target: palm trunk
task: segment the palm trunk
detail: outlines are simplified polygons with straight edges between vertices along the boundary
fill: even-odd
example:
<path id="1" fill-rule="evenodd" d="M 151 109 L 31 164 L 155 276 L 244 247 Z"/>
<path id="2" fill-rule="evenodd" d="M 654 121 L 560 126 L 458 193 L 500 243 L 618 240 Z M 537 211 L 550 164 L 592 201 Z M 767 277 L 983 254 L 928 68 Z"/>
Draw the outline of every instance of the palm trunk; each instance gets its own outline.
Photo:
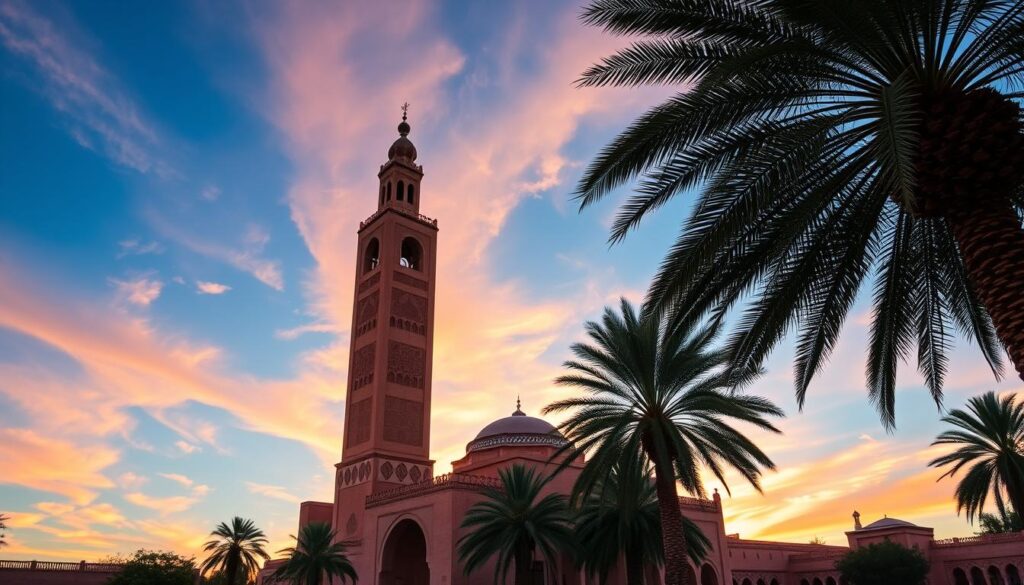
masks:
<path id="1" fill-rule="evenodd" d="M 1009 500 L 1014 512 L 1024 521 L 1024 478 L 1018 474 L 1008 475 L 1005 481 Z"/>
<path id="2" fill-rule="evenodd" d="M 626 575 L 626 585 L 644 585 L 644 568 L 641 547 L 634 543 L 629 546 L 625 553 Z"/>
<path id="3" fill-rule="evenodd" d="M 1008 203 L 1004 206 L 980 205 L 971 209 L 954 209 L 946 216 L 961 253 L 973 290 L 992 318 L 998 336 L 1005 346 L 1019 376 L 1024 380 L 1024 230 L 1012 207 Z"/>
<path id="4" fill-rule="evenodd" d="M 236 582 L 237 574 L 239 566 L 239 560 L 234 555 L 229 553 L 225 569 L 225 574 L 228 585 L 234 585 Z"/>
<path id="5" fill-rule="evenodd" d="M 655 481 L 661 525 L 663 550 L 665 559 L 665 585 L 696 585 L 689 577 L 687 570 L 686 542 L 683 530 L 682 516 L 675 484 L 674 472 L 670 464 L 664 463 L 660 457 L 650 457 L 655 463 Z"/>
<path id="6" fill-rule="evenodd" d="M 514 558 L 515 568 L 515 585 L 532 585 L 532 551 L 526 547 L 517 547 Z"/>

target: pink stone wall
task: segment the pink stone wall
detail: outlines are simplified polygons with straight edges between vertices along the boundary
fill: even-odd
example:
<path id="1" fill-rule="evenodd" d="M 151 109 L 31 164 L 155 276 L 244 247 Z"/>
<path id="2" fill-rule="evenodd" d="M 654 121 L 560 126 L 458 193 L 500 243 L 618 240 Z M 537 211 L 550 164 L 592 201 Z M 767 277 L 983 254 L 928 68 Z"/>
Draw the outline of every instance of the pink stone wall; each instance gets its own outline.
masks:
<path id="1" fill-rule="evenodd" d="M 117 571 L 103 571 L 47 570 L 12 569 L 0 567 L 0 585 L 104 585 Z M 1 564 L 7 561 L 0 561 Z"/>

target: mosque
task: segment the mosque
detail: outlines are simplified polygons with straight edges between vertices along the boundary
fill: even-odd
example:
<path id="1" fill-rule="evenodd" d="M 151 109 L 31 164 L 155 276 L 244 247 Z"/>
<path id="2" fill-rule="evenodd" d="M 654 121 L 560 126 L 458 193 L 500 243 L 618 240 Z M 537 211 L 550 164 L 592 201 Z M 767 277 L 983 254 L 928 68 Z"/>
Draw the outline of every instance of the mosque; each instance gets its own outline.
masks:
<path id="1" fill-rule="evenodd" d="M 452 473 L 436 475 L 429 451 L 438 221 L 421 215 L 423 166 L 416 164 L 417 150 L 408 137 L 410 126 L 403 115 L 399 133 L 379 171 L 378 209 L 359 226 L 342 458 L 336 465 L 334 502 L 303 502 L 299 507 L 298 527 L 313 522 L 329 522 L 343 543 L 363 585 L 475 585 L 493 582 L 493 566 L 465 575 L 458 561 L 457 543 L 465 531 L 459 527 L 467 510 L 480 499 L 480 487 L 497 485 L 497 471 L 518 462 L 549 473 L 555 467 L 550 458 L 567 442 L 550 423 L 525 413 L 518 404 L 510 415 L 487 424 L 468 442 L 464 457 L 452 463 Z M 838 585 L 844 583 L 833 564 L 849 547 L 748 540 L 725 532 L 721 499 L 716 492 L 711 500 L 679 497 L 681 511 L 700 527 L 713 544 L 706 559 L 692 567 L 694 582 L 704 585 Z M 1024 572 L 1024 533 L 935 541 L 933 530 L 889 517 L 864 526 L 855 512 L 852 530 L 846 533 L 851 548 L 887 539 L 920 549 L 932 563 L 929 585 L 1021 585 Z M 536 584 L 587 585 L 593 583 L 565 556 L 550 567 L 538 560 L 531 567 Z M 568 493 L 584 462 L 579 456 L 546 489 Z M 272 560 L 261 570 L 258 584 L 273 584 L 270 576 L 282 560 Z M 608 580 L 610 585 L 625 583 L 624 566 Z M 659 572 L 650 570 L 647 583 L 661 583 Z"/>

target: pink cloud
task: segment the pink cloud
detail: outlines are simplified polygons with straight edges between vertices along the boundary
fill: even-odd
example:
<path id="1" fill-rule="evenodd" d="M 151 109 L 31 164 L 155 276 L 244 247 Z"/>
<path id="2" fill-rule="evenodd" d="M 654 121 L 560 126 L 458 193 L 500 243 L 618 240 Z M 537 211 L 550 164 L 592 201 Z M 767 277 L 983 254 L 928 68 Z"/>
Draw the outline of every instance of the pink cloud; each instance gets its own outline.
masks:
<path id="1" fill-rule="evenodd" d="M 214 282 L 206 281 L 197 281 L 196 284 L 197 291 L 201 294 L 214 295 L 221 295 L 231 290 L 230 286 Z"/>
<path id="2" fill-rule="evenodd" d="M 116 297 L 121 301 L 126 302 L 140 306 L 148 306 L 159 297 L 164 285 L 162 281 L 147 277 L 141 277 L 128 280 L 123 280 L 112 278 L 107 280 L 116 288 Z"/>

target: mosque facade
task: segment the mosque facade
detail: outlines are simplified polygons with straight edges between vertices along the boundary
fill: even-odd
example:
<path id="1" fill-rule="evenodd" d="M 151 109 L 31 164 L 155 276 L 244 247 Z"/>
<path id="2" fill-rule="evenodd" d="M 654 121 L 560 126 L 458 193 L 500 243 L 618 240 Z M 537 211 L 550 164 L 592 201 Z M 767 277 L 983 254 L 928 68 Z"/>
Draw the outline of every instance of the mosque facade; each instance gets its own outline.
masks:
<path id="1" fill-rule="evenodd" d="M 458 561 L 457 544 L 466 531 L 459 526 L 467 510 L 481 499 L 480 488 L 497 485 L 498 470 L 520 462 L 550 475 L 556 465 L 551 458 L 566 441 L 552 424 L 525 413 L 519 406 L 508 416 L 487 424 L 467 445 L 465 456 L 452 463 L 452 472 L 436 475 L 429 453 L 438 222 L 421 214 L 423 168 L 416 163 L 417 150 L 408 137 L 410 127 L 403 115 L 398 138 L 388 151 L 388 159 L 379 169 L 378 209 L 359 226 L 342 460 L 336 464 L 333 502 L 302 502 L 298 512 L 299 527 L 311 522 L 329 522 L 344 545 L 363 585 L 474 585 L 494 582 L 493 565 L 466 576 Z M 1024 585 L 1024 533 L 935 541 L 932 529 L 889 518 L 862 526 L 857 516 L 845 546 L 745 540 L 726 531 L 718 492 L 709 500 L 679 497 L 681 511 L 701 528 L 712 544 L 707 558 L 691 567 L 695 581 L 701 585 L 838 585 L 844 583 L 834 566 L 836 560 L 850 549 L 887 539 L 922 550 L 933 566 L 928 585 Z M 537 584 L 583 585 L 592 583 L 566 555 L 549 567 L 538 559 L 531 568 Z M 581 455 L 556 476 L 546 489 L 568 494 L 584 463 Z M 261 570 L 258 583 L 269 584 L 280 560 L 273 560 Z M 623 564 L 609 579 L 609 585 L 626 583 Z M 647 583 L 661 583 L 657 570 L 647 574 Z"/>

